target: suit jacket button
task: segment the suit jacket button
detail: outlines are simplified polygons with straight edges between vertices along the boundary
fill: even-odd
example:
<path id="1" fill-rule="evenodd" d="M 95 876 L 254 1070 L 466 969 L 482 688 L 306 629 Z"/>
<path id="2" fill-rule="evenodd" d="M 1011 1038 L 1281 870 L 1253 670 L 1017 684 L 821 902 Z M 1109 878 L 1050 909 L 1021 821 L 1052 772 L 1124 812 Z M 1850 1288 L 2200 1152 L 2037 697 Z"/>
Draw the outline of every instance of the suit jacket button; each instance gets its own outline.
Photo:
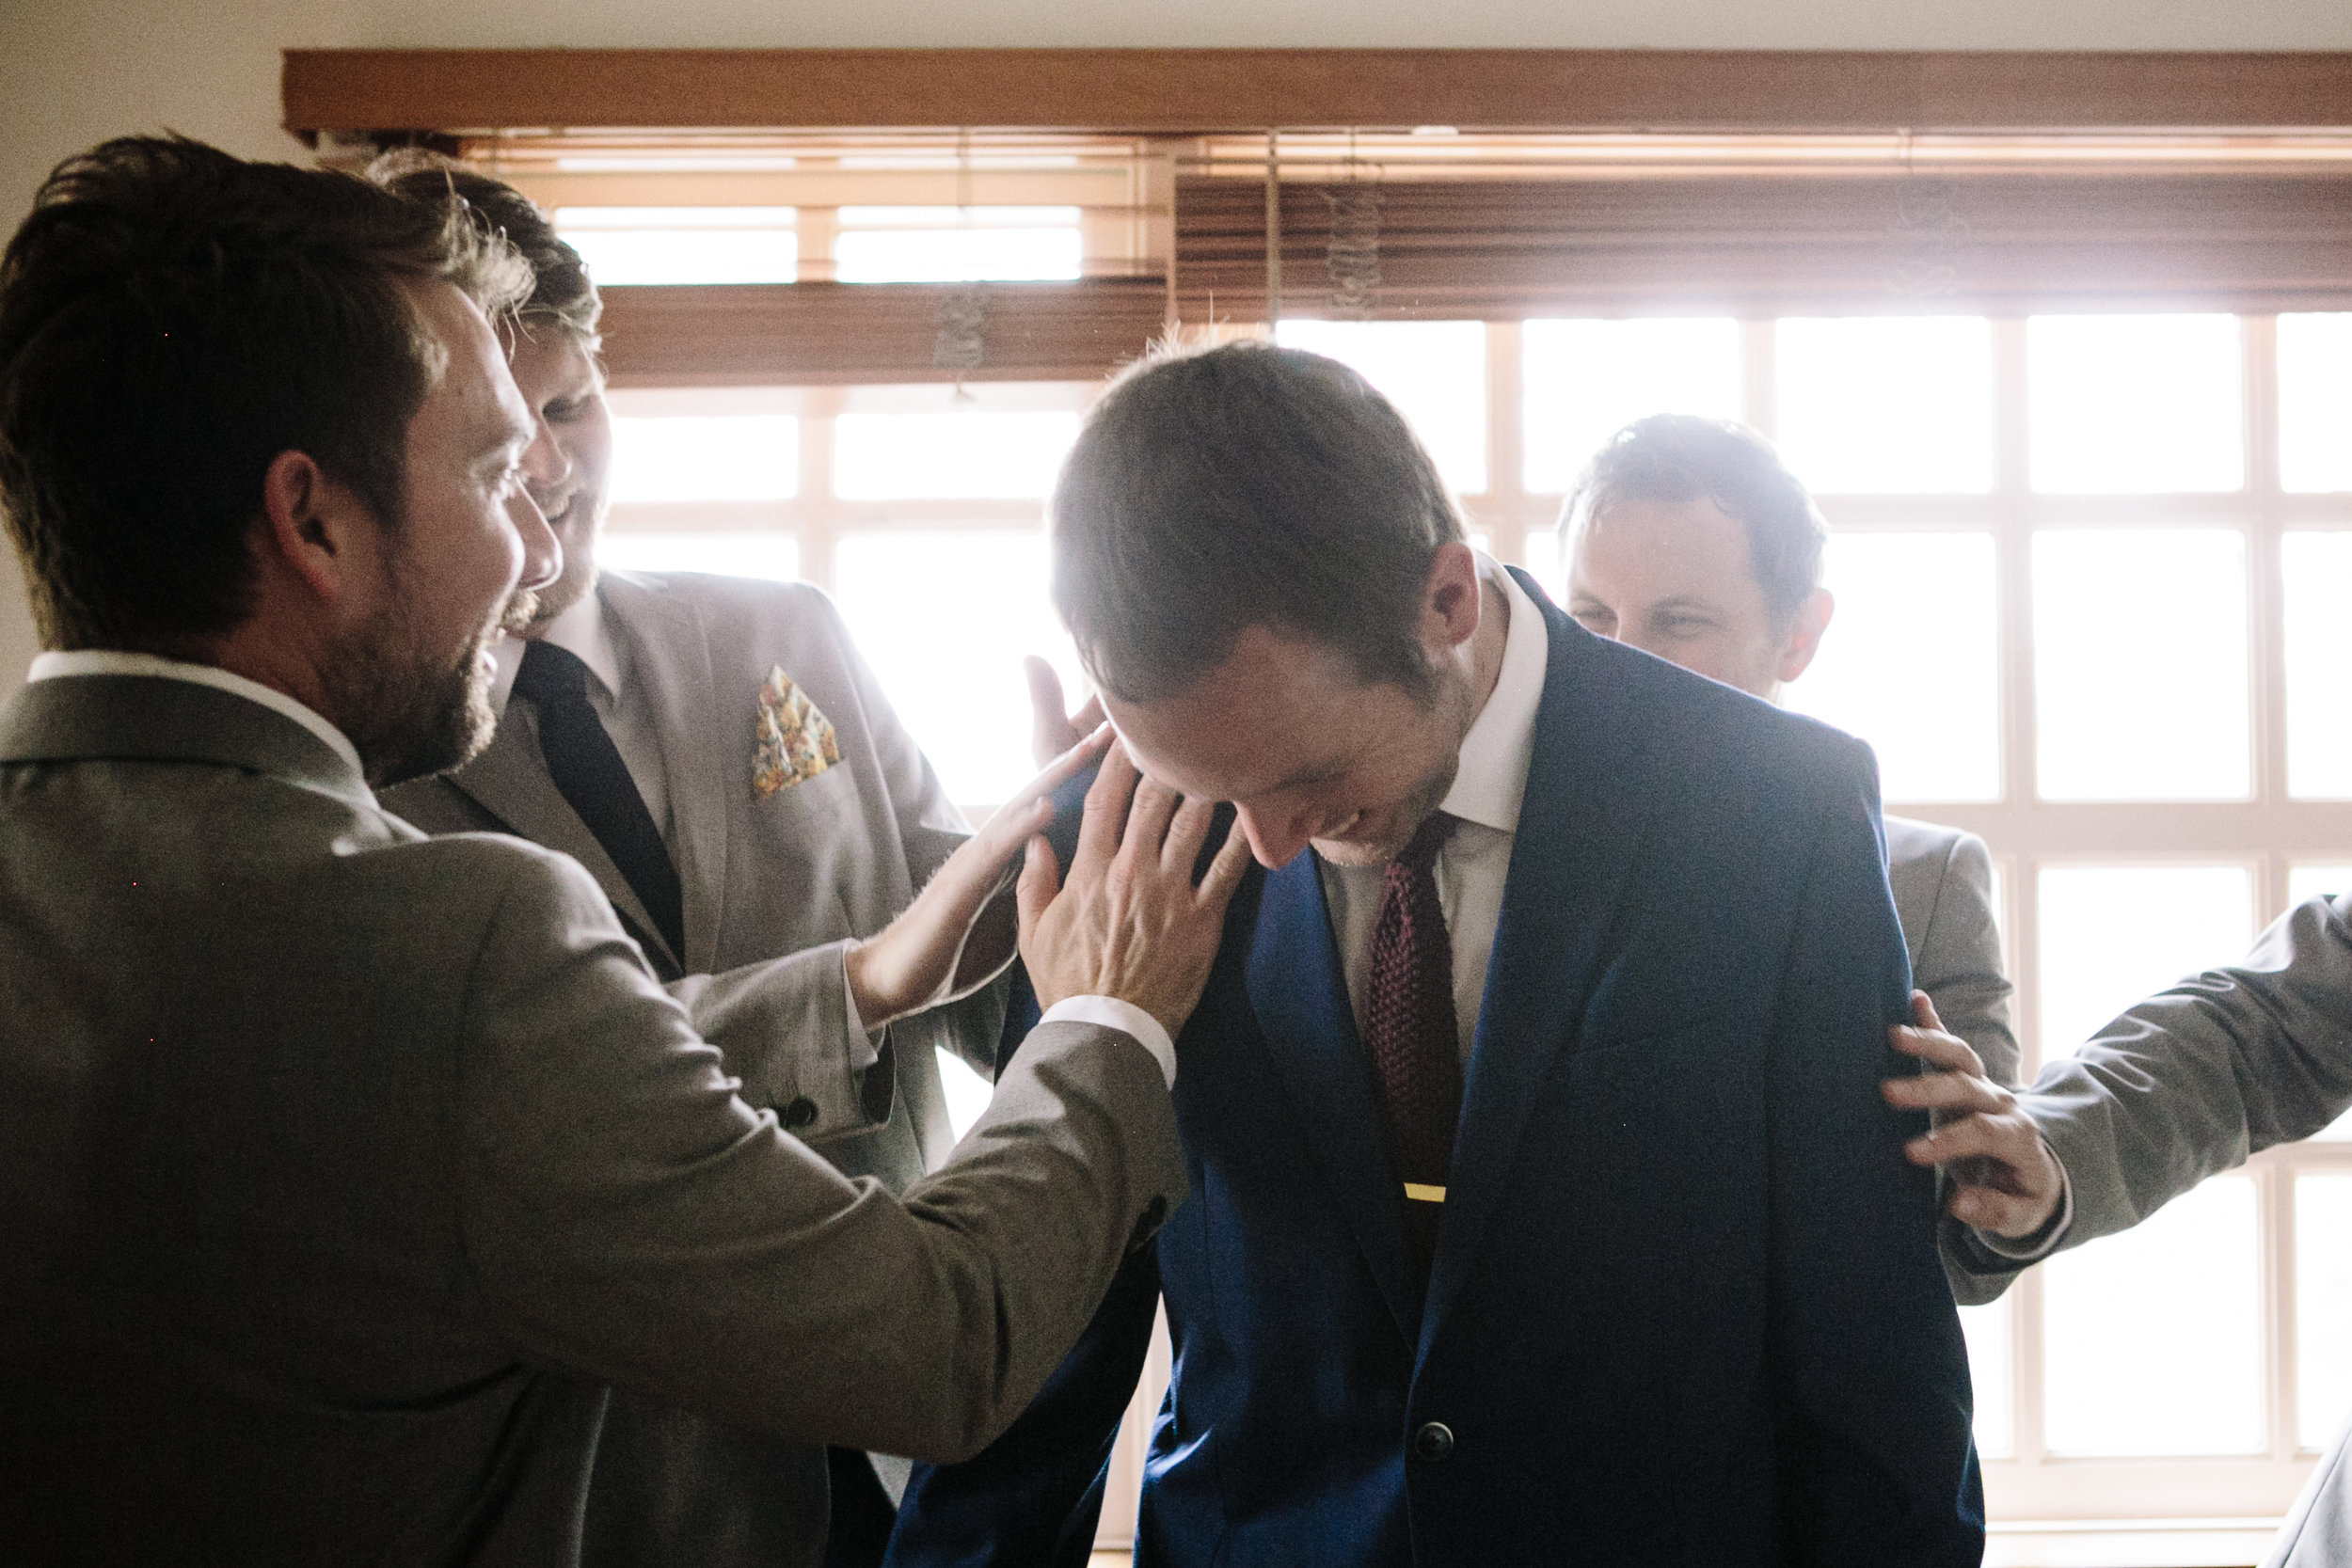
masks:
<path id="1" fill-rule="evenodd" d="M 1155 1195 L 1138 1217 L 1132 1231 L 1127 1250 L 1131 1253 L 1137 1250 L 1150 1240 L 1164 1222 L 1168 1212 L 1168 1206 L 1164 1196 Z"/>
<path id="2" fill-rule="evenodd" d="M 818 1109 L 814 1101 L 803 1095 L 793 1099 L 785 1106 L 782 1120 L 787 1128 L 797 1129 L 808 1126 L 818 1118 Z"/>
<path id="3" fill-rule="evenodd" d="M 1413 1447 L 1416 1456 L 1428 1463 L 1439 1463 L 1449 1458 L 1454 1448 L 1454 1435 L 1444 1423 L 1431 1421 L 1422 1425 L 1414 1434 Z"/>

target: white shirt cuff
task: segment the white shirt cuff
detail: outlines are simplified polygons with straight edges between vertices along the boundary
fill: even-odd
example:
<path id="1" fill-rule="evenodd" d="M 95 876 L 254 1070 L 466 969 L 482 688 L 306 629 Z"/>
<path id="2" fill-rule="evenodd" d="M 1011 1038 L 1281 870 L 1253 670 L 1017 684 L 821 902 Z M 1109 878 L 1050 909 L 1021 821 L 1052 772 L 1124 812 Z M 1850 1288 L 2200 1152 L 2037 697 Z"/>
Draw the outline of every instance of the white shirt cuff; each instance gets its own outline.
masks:
<path id="1" fill-rule="evenodd" d="M 1123 1032 L 1136 1038 L 1158 1062 L 1171 1090 L 1176 1073 L 1176 1059 L 1173 1045 L 1164 1026 L 1145 1010 L 1121 1000 L 1097 994 L 1068 997 L 1043 1011 L 1040 1022 L 1088 1022 Z"/>
<path id="2" fill-rule="evenodd" d="M 1979 1243 L 1993 1256 L 2023 1265 L 2038 1262 L 2052 1255 L 2065 1239 L 2072 1226 L 2074 1211 L 2070 1175 L 2052 1150 L 2052 1156 L 2061 1174 L 2061 1201 L 2052 1219 L 2036 1232 L 2024 1238 L 2008 1238 L 1976 1227 L 1971 1227 Z"/>

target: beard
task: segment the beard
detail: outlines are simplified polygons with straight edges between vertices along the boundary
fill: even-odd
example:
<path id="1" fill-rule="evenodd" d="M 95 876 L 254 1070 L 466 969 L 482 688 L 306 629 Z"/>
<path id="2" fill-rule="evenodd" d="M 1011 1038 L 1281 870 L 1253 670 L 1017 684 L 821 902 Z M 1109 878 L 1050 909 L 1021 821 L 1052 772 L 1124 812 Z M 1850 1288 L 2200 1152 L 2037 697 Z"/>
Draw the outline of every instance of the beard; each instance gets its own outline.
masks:
<path id="1" fill-rule="evenodd" d="M 327 695 L 361 761 L 365 780 L 375 789 L 454 769 L 483 752 L 495 733 L 496 717 L 489 701 L 491 667 L 485 651 L 498 632 L 530 624 L 535 598 L 528 590 L 513 595 L 497 624 L 481 627 L 455 652 L 424 650 L 409 611 L 406 587 L 395 563 L 393 590 L 385 608 L 349 638 L 327 671 Z"/>

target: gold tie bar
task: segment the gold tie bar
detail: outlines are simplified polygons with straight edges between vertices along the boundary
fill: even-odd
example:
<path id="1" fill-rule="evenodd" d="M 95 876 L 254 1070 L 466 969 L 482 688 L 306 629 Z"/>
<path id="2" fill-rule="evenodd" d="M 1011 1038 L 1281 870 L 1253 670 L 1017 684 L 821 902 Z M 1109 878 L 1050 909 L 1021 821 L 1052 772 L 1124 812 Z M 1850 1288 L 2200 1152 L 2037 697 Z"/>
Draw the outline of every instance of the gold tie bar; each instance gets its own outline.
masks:
<path id="1" fill-rule="evenodd" d="M 1419 1202 L 1440 1203 L 1445 1202 L 1447 1190 L 1445 1186 L 1407 1182 L 1404 1182 L 1403 1187 L 1406 1197 L 1409 1200 Z"/>

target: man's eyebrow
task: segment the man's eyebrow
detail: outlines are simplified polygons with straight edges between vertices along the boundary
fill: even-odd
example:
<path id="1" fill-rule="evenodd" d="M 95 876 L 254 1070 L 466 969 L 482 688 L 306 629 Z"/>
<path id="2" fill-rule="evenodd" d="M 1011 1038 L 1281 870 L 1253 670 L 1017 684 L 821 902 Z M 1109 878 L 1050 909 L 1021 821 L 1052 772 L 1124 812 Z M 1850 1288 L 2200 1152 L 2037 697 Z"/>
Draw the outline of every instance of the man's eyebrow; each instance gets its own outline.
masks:
<path id="1" fill-rule="evenodd" d="M 1332 782 L 1345 776 L 1346 765 L 1340 763 L 1327 763 L 1309 766 L 1254 793 L 1274 793 Z"/>

